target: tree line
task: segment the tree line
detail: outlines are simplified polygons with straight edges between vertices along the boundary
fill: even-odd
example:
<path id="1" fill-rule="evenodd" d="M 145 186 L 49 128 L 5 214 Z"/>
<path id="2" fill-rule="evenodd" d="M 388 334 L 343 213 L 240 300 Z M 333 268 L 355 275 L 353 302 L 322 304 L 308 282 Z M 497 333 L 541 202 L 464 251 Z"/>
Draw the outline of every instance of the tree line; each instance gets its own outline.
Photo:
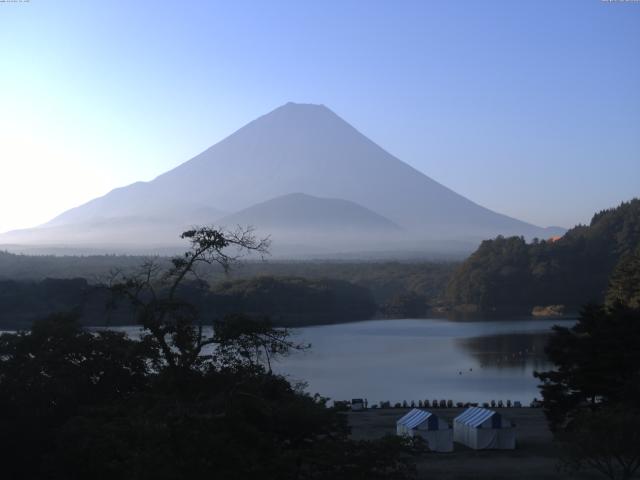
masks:
<path id="1" fill-rule="evenodd" d="M 609 279 L 615 269 L 622 269 L 640 254 L 640 199 L 634 199 L 615 208 L 598 212 L 593 218 L 589 226 L 576 226 L 559 239 L 537 240 L 528 243 L 521 237 L 507 238 L 500 236 L 495 239 L 484 241 L 470 257 L 458 267 L 447 285 L 446 301 L 453 307 L 464 305 L 472 306 L 479 310 L 509 310 L 529 313 L 534 306 L 555 305 L 564 305 L 567 309 L 576 311 L 583 305 L 589 302 L 603 303 L 607 291 Z"/>
<path id="2" fill-rule="evenodd" d="M 249 279 L 262 276 L 285 277 L 299 277 L 311 280 L 333 279 L 345 281 L 369 289 L 377 304 L 383 305 L 400 293 L 413 292 L 424 296 L 432 305 L 441 300 L 449 278 L 460 262 L 448 261 L 437 262 L 418 259 L 409 261 L 285 260 L 270 259 L 266 261 L 259 261 L 250 258 L 240 263 L 227 274 L 215 268 L 202 268 L 201 277 L 212 284 L 224 281 Z M 0 251 L 0 280 L 12 280 L 24 282 L 38 282 L 47 278 L 64 279 L 85 278 L 90 284 L 103 283 L 113 270 L 133 271 L 150 256 L 104 255 L 76 256 L 26 255 Z M 153 256 L 154 261 L 168 267 L 170 257 Z"/>
<path id="3" fill-rule="evenodd" d="M 254 315 L 268 315 L 276 326 L 297 326 L 369 319 L 379 310 L 368 289 L 340 280 L 324 279 L 310 280 L 298 277 L 283 277 L 261 276 L 255 278 L 221 282 L 210 285 L 206 282 L 193 280 L 183 282 L 180 288 L 182 294 L 201 312 L 212 311 L 219 315 L 243 312 Z M 56 312 L 75 312 L 83 326 L 106 326 L 131 325 L 135 323 L 134 312 L 127 305 L 114 305 L 108 309 L 111 294 L 107 284 L 91 284 L 85 279 L 46 279 L 39 282 L 21 282 L 10 280 L 0 280 L 0 329 L 29 328 L 34 321 Z"/>

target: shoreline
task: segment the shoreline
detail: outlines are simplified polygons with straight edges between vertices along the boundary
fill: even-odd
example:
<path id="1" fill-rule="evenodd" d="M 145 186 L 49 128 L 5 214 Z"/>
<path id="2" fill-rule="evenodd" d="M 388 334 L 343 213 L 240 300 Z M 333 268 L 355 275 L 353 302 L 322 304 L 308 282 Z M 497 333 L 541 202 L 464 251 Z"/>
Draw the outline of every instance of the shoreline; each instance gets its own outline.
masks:
<path id="1" fill-rule="evenodd" d="M 338 325 L 344 325 L 378 321 L 395 321 L 412 320 L 443 321 L 455 323 L 461 323 L 515 321 L 529 322 L 534 321 L 569 321 L 578 319 L 578 314 L 567 314 L 560 316 L 541 316 L 517 314 L 498 313 L 494 314 L 473 315 L 430 315 L 422 317 L 395 317 L 375 316 L 366 319 L 313 321 L 313 322 L 295 325 L 272 319 L 273 326 L 280 328 L 297 329 Z M 46 317 L 45 315 L 36 318 L 25 320 L 21 322 L 9 321 L 4 322 L 0 317 L 0 332 L 11 332 L 29 330 L 33 322 Z M 82 325 L 86 328 L 132 328 L 140 326 L 135 323 L 115 323 L 110 325 L 90 322 Z"/>

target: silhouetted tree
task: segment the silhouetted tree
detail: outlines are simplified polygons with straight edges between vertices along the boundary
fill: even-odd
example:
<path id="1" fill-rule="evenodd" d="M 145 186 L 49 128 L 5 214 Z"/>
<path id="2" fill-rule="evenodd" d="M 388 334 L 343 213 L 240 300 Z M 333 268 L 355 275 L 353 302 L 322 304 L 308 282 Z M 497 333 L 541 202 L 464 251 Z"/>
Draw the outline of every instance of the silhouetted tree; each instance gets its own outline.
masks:
<path id="1" fill-rule="evenodd" d="M 555 327 L 547 349 L 550 360 L 555 364 L 554 370 L 534 374 L 542 381 L 543 406 L 551 428 L 563 448 L 563 458 L 565 466 L 573 471 L 591 467 L 612 480 L 631 478 L 640 466 L 640 347 L 640 311 L 617 303 L 613 307 L 591 306 L 585 307 L 578 322 L 571 328 Z"/>
<path id="2" fill-rule="evenodd" d="M 185 298 L 185 284 L 191 280 L 195 281 L 190 287 L 206 291 L 206 283 L 199 281 L 198 268 L 200 264 L 217 264 L 226 272 L 238 258 L 253 252 L 262 255 L 268 254 L 269 238 L 257 239 L 250 228 L 244 229 L 239 227 L 234 231 L 226 231 L 208 227 L 202 227 L 184 232 L 180 237 L 189 241 L 190 248 L 184 255 L 173 257 L 169 268 L 164 269 L 154 260 L 146 261 L 134 275 L 125 275 L 121 271 L 113 273 L 109 286 L 116 295 L 128 299 L 136 310 L 138 323 L 145 329 L 157 344 L 168 366 L 187 369 L 203 363 L 206 359 L 200 355 L 203 349 L 215 342 L 214 336 L 205 336 L 203 328 L 204 319 L 194 304 Z"/>
<path id="3" fill-rule="evenodd" d="M 86 409 L 132 397 L 150 386 L 150 375 L 157 365 L 158 353 L 150 342 L 134 342 L 121 333 L 110 331 L 88 332 L 82 329 L 75 315 L 58 314 L 35 323 L 31 331 L 0 335 L 0 446 L 3 474 L 7 478 L 41 478 L 47 457 L 55 450 L 56 434 L 69 419 L 81 414 Z"/>
<path id="4" fill-rule="evenodd" d="M 596 409 L 601 406 L 621 404 L 640 405 L 640 321 L 640 311 L 619 305 L 611 309 L 607 309 L 601 306 L 588 306 L 583 309 L 579 320 L 572 328 L 554 326 L 554 331 L 546 351 L 555 368 L 546 372 L 535 372 L 536 377 L 542 380 L 541 390 L 543 395 L 545 412 L 554 430 L 567 426 L 579 411 Z"/>
<path id="5" fill-rule="evenodd" d="M 575 473 L 587 469 L 593 469 L 611 480 L 627 480 L 633 478 L 640 467 L 640 412 L 623 408 L 613 408 L 610 407 L 595 411 L 583 411 L 575 419 L 571 428 L 558 435 L 560 441 L 562 464 L 568 472 Z"/>
<path id="6" fill-rule="evenodd" d="M 289 330 L 281 328 L 277 329 L 273 328 L 268 318 L 254 319 L 245 315 L 237 314 L 225 316 L 223 320 L 214 321 L 214 334 L 211 341 L 217 345 L 213 360 L 222 365 L 235 365 L 239 363 L 245 367 L 266 366 L 268 373 L 272 373 L 272 359 L 289 354 L 293 350 L 304 350 L 311 346 L 293 342 L 289 338 Z"/>

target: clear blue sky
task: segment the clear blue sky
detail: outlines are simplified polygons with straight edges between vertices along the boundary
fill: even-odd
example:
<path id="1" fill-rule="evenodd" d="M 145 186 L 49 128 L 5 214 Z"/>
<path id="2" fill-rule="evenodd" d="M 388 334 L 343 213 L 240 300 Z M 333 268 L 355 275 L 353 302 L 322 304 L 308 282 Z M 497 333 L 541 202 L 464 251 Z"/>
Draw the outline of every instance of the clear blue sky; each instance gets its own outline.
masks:
<path id="1" fill-rule="evenodd" d="M 23 3 L 0 3 L 0 231 L 37 224 L 68 208 L 135 180 L 148 180 L 195 155 L 249 121 L 288 101 L 323 103 L 396 156 L 458 192 L 487 207 L 541 225 L 571 225 L 589 220 L 593 212 L 640 194 L 640 3 L 591 0 L 567 1 L 299 1 L 91 1 L 33 0 Z"/>

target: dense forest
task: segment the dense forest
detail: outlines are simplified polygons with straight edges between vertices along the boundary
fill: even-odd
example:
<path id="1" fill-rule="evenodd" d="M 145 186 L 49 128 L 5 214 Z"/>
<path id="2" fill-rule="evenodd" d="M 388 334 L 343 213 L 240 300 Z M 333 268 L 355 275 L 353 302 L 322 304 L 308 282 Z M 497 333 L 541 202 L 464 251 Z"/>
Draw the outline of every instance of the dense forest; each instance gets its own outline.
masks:
<path id="1" fill-rule="evenodd" d="M 223 314 L 241 312 L 254 315 L 268 315 L 275 324 L 289 326 L 330 322 L 348 321 L 371 318 L 378 309 L 369 290 L 342 280 L 310 280 L 299 277 L 282 277 L 260 276 L 249 279 L 222 282 L 214 286 L 212 290 L 217 310 Z"/>
<path id="2" fill-rule="evenodd" d="M 0 280 L 0 329 L 28 328 L 34 320 L 45 317 L 53 313 L 81 309 L 98 300 L 98 295 L 103 306 L 101 313 L 106 311 L 106 305 L 107 297 L 98 293 L 98 289 L 89 285 L 85 279 L 45 279 L 39 282 L 31 282 L 7 280 Z"/>
<path id="3" fill-rule="evenodd" d="M 640 199 L 634 199 L 615 208 L 602 211 L 596 214 L 588 226 L 580 225 L 568 231 L 563 237 L 553 240 L 538 240 L 528 243 L 521 237 L 500 237 L 482 242 L 478 249 L 456 270 L 447 287 L 447 300 L 452 306 L 483 310 L 507 310 L 529 312 L 534 306 L 563 305 L 568 310 L 576 311 L 581 305 L 590 302 L 603 303 L 611 275 L 615 270 L 623 271 L 632 259 L 640 253 Z"/>
<path id="4" fill-rule="evenodd" d="M 315 280 L 327 278 L 346 281 L 369 289 L 378 305 L 383 305 L 399 294 L 411 292 L 421 295 L 433 303 L 442 297 L 448 281 L 458 262 L 439 262 L 419 261 L 411 262 L 389 261 L 292 261 L 272 260 L 268 259 L 264 261 L 248 260 L 237 264 L 232 271 L 227 274 L 215 268 L 205 268 L 201 275 L 210 283 L 229 280 L 254 278 L 258 276 L 299 277 Z M 144 262 L 148 257 L 119 255 L 65 256 L 44 255 L 40 256 L 21 255 L 0 251 L 0 280 L 40 281 L 46 278 L 85 278 L 91 283 L 100 283 L 106 281 L 113 270 L 132 271 Z M 169 264 L 169 257 L 154 257 L 160 264 Z"/>
<path id="5" fill-rule="evenodd" d="M 233 270 L 227 274 L 206 264 L 200 271 L 200 278 L 206 282 L 206 289 L 192 295 L 200 295 L 206 310 L 222 314 L 240 310 L 271 315 L 275 324 L 290 326 L 372 318 L 376 316 L 424 316 L 430 306 L 441 302 L 446 284 L 456 265 L 452 263 L 423 262 L 411 263 L 398 262 L 278 261 L 246 261 L 235 265 Z M 133 272 L 150 258 L 134 256 L 31 256 L 0 252 L 0 328 L 26 328 L 36 319 L 58 311 L 80 310 L 82 324 L 91 325 L 122 325 L 131 323 L 131 312 L 125 309 L 104 310 L 109 298 L 104 288 L 114 271 Z M 153 261 L 164 268 L 170 264 L 169 257 L 154 257 Z"/>
<path id="6" fill-rule="evenodd" d="M 309 280 L 298 277 L 280 277 L 260 276 L 250 279 L 220 282 L 210 286 L 204 282 L 186 282 L 181 287 L 181 295 L 198 308 L 202 316 L 212 319 L 228 314 L 242 312 L 256 316 L 270 316 L 274 324 L 281 326 L 296 326 L 368 319 L 374 315 L 378 308 L 368 289 L 340 280 Z M 84 279 L 46 279 L 39 282 L 0 281 L 0 329 L 29 328 L 32 322 L 56 312 L 75 312 L 84 326 L 129 325 L 136 323 L 131 309 L 119 302 L 114 302 L 111 293 L 105 285 L 90 284 Z"/>

